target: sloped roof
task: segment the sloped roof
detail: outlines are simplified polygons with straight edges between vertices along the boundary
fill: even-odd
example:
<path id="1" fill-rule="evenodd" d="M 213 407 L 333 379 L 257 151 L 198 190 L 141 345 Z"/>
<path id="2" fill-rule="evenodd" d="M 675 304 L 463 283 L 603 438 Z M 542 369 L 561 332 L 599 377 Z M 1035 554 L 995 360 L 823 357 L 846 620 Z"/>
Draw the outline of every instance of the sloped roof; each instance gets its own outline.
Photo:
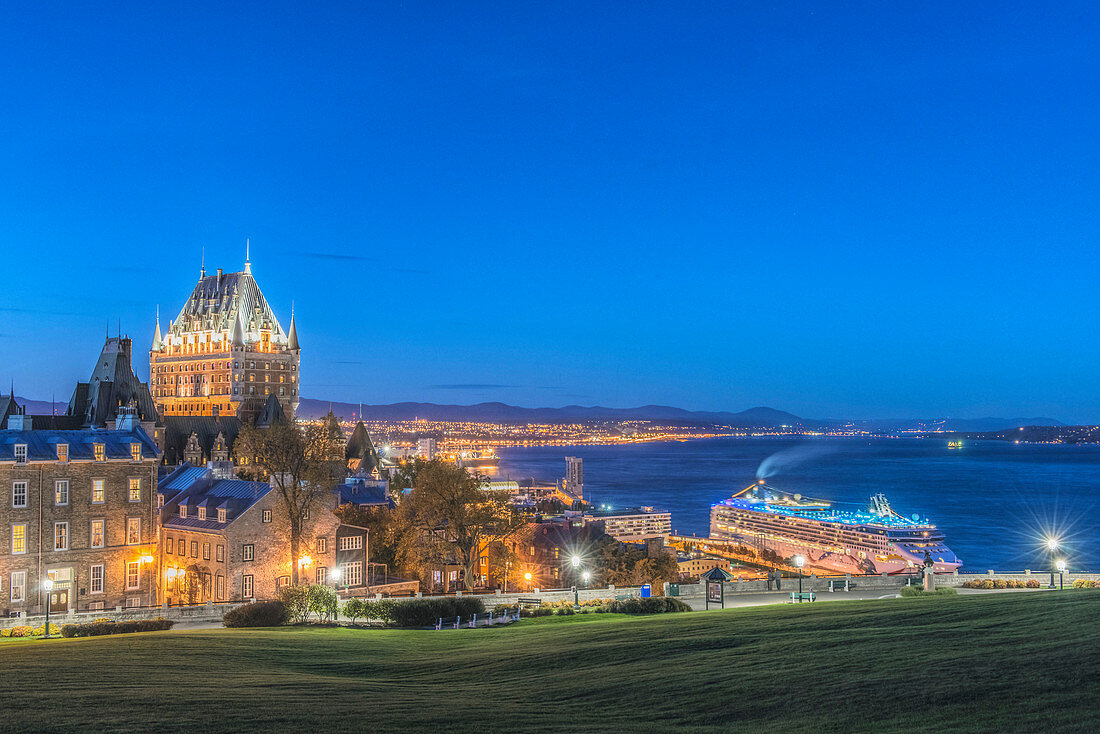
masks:
<path id="1" fill-rule="evenodd" d="M 700 575 L 700 579 L 708 581 L 729 581 L 733 578 L 732 575 L 721 568 L 717 566 Z"/>
<path id="2" fill-rule="evenodd" d="M 250 272 L 244 271 L 201 277 L 165 336 L 165 342 L 181 344 L 189 333 L 196 331 L 212 331 L 216 334 L 227 333 L 234 339 L 239 324 L 242 331 L 243 344 L 260 341 L 260 330 L 271 330 L 272 341 L 284 347 L 289 341 L 274 312 L 266 300 Z M 221 336 L 216 336 L 215 341 L 220 340 Z"/>
<path id="3" fill-rule="evenodd" d="M 175 471 L 158 484 L 158 488 L 166 497 L 161 513 L 162 525 L 168 529 L 178 529 L 220 531 L 237 519 L 272 489 L 268 483 L 240 480 L 217 480 L 209 469 L 189 466 L 185 469 Z M 193 512 L 202 503 L 208 508 L 208 519 L 199 519 Z M 217 508 L 226 508 L 226 523 L 217 521 Z M 188 518 L 178 516 L 180 504 L 188 504 Z"/>
<path id="4" fill-rule="evenodd" d="M 34 430 L 0 430 L 0 462 L 15 460 L 14 449 L 15 444 L 27 444 L 28 461 L 57 461 L 57 444 L 68 444 L 69 461 L 91 461 L 95 459 L 94 444 L 103 444 L 107 459 L 131 459 L 131 444 L 141 444 L 142 458 L 156 458 L 160 454 L 153 440 L 143 430 L 125 431 L 101 429 L 66 430 L 38 429 Z"/>
<path id="5" fill-rule="evenodd" d="M 371 473 L 379 464 L 379 458 L 363 421 L 358 421 L 348 440 L 345 455 L 347 460 L 358 459 L 359 463 L 357 469 L 364 473 Z"/>
<path id="6" fill-rule="evenodd" d="M 271 425 L 276 422 L 280 422 L 286 420 L 285 414 L 279 401 L 273 393 L 268 395 L 261 411 L 256 419 L 256 425 L 260 427 L 266 427 Z"/>
<path id="7" fill-rule="evenodd" d="M 164 420 L 165 452 L 167 463 L 172 464 L 182 460 L 187 442 L 192 433 L 196 434 L 205 456 L 209 456 L 219 432 L 224 435 L 227 445 L 231 450 L 243 422 L 235 416 L 165 416 Z"/>
<path id="8" fill-rule="evenodd" d="M 160 419 L 147 384 L 140 381 L 133 370 L 131 360 L 132 341 L 126 337 L 108 337 L 103 347 L 89 380 L 83 383 L 77 383 L 66 412 L 68 416 L 79 418 L 84 426 L 101 427 L 116 417 L 119 407 L 134 403 L 140 421 L 159 423 Z"/>
<path id="9" fill-rule="evenodd" d="M 358 479 L 349 481 L 336 487 L 336 491 L 339 495 L 338 504 L 354 504 L 360 506 L 384 506 L 395 507 L 395 504 L 389 496 L 387 491 L 388 483 L 384 480 L 372 480 Z"/>

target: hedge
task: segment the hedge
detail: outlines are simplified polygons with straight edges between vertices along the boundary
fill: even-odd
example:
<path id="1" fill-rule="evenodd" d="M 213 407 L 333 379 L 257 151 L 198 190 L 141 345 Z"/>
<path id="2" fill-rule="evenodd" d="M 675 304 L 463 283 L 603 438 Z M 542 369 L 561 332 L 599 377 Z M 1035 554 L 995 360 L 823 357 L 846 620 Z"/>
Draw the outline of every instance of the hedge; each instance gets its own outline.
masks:
<path id="1" fill-rule="evenodd" d="M 400 627 L 423 627 L 433 625 L 441 618 L 447 619 L 457 617 L 468 620 L 475 614 L 484 615 L 485 609 L 483 601 L 476 597 L 465 596 L 436 599 L 418 599 L 393 603 L 387 611 L 393 625 Z"/>
<path id="2" fill-rule="evenodd" d="M 986 579 L 973 579 L 965 581 L 962 585 L 964 588 L 981 589 L 1030 588 L 1040 588 L 1040 580 L 1034 579 L 1019 580 L 1015 579 Z"/>
<path id="3" fill-rule="evenodd" d="M 900 594 L 902 597 L 937 596 L 946 596 L 957 595 L 957 590 L 953 588 L 942 587 L 936 588 L 931 592 L 927 592 L 920 586 L 905 586 L 901 588 Z"/>
<path id="4" fill-rule="evenodd" d="M 286 624 L 288 617 L 288 613 L 284 604 L 279 601 L 260 601 L 242 605 L 229 610 L 223 616 L 223 623 L 226 628 L 243 627 L 272 627 Z"/>
<path id="5" fill-rule="evenodd" d="M 174 625 L 174 621 L 163 619 L 149 619 L 147 620 L 133 620 L 114 622 L 94 622 L 79 624 L 67 624 L 62 626 L 61 635 L 68 638 L 97 636 L 124 633 L 168 630 Z"/>
<path id="6" fill-rule="evenodd" d="M 674 612 L 692 612 L 691 606 L 680 600 L 672 597 L 650 597 L 648 598 L 634 598 L 609 602 L 605 606 L 608 612 L 626 614 L 652 614 Z"/>

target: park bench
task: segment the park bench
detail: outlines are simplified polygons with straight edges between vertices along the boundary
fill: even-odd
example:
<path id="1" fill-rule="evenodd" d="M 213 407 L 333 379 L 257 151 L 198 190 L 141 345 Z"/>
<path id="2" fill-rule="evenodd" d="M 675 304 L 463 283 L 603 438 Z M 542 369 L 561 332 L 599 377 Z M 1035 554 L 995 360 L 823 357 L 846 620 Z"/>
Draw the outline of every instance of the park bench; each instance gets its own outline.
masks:
<path id="1" fill-rule="evenodd" d="M 813 591 L 800 593 L 798 592 L 790 592 L 790 600 L 792 604 L 802 599 L 812 602 L 816 601 L 816 596 Z"/>
<path id="2" fill-rule="evenodd" d="M 435 627 L 436 630 L 449 629 L 458 629 L 461 622 L 461 617 L 452 617 L 450 618 L 439 618 L 439 619 Z"/>
<path id="3" fill-rule="evenodd" d="M 829 579 L 829 592 L 842 591 L 850 591 L 854 586 L 849 579 L 846 578 L 842 579 Z"/>
<path id="4" fill-rule="evenodd" d="M 520 598 L 516 601 L 518 605 L 521 610 L 524 606 L 530 606 L 535 608 L 539 608 L 542 604 L 542 600 L 538 598 Z"/>

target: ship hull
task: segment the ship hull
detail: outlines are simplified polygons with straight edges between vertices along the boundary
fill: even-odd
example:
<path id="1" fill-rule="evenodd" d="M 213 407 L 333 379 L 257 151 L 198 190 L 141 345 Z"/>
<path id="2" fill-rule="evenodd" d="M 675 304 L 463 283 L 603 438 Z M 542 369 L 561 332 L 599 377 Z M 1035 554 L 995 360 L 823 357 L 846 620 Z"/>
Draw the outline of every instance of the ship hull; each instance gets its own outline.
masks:
<path id="1" fill-rule="evenodd" d="M 735 535 L 725 539 L 737 542 L 750 548 L 759 548 L 763 539 L 763 547 L 774 551 L 779 557 L 786 558 L 801 556 L 806 559 L 806 568 L 825 571 L 858 575 L 897 574 L 916 573 L 924 564 L 923 558 L 901 549 L 885 553 L 871 553 L 858 549 L 846 548 L 842 550 L 824 547 L 809 543 L 798 543 L 775 537 L 743 537 Z M 933 573 L 952 573 L 960 567 L 962 563 L 942 562 L 934 559 Z"/>

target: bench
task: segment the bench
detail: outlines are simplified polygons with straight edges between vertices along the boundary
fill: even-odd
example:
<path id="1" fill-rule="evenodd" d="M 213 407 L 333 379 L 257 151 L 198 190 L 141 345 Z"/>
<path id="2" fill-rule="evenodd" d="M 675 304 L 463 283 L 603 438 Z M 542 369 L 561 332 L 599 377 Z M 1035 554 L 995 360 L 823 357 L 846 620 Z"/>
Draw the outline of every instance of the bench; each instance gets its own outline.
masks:
<path id="1" fill-rule="evenodd" d="M 804 599 L 810 602 L 814 602 L 816 600 L 816 596 L 813 591 L 800 593 L 798 592 L 790 592 L 790 599 L 791 603 L 795 603 Z"/>
<path id="2" fill-rule="evenodd" d="M 531 606 L 537 608 L 541 607 L 542 600 L 538 598 L 517 598 L 517 604 L 521 610 L 524 606 Z"/>
<path id="3" fill-rule="evenodd" d="M 850 591 L 856 584 L 851 583 L 850 579 L 844 578 L 846 579 L 829 579 L 829 592 L 842 591 Z"/>
<path id="4" fill-rule="evenodd" d="M 461 621 L 461 617 L 453 617 L 451 618 L 440 618 L 435 626 L 435 630 L 441 630 L 445 628 L 449 629 L 451 628 L 458 629 Z"/>

